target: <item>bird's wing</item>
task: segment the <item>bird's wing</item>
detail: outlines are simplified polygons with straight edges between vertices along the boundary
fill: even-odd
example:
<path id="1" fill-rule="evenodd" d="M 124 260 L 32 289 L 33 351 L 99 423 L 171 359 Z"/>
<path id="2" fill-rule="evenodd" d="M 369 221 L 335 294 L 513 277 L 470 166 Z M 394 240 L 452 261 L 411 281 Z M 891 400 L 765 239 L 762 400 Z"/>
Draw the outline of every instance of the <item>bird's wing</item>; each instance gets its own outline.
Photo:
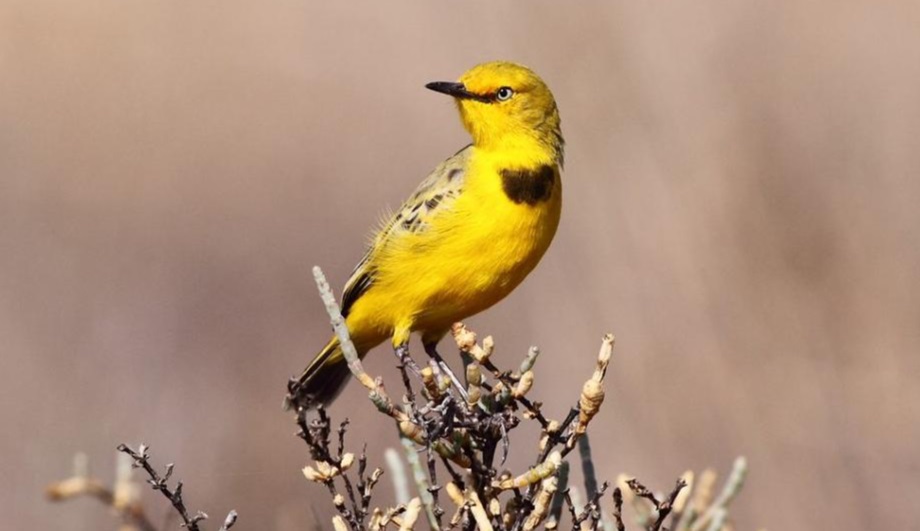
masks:
<path id="1" fill-rule="evenodd" d="M 373 285 L 376 271 L 373 265 L 373 258 L 400 234 L 424 232 L 429 226 L 429 222 L 435 216 L 449 209 L 463 189 L 464 176 L 471 147 L 467 146 L 435 168 L 395 213 L 386 221 L 375 235 L 365 255 L 355 268 L 346 284 L 343 295 L 342 315 L 346 317 L 354 303 Z"/>

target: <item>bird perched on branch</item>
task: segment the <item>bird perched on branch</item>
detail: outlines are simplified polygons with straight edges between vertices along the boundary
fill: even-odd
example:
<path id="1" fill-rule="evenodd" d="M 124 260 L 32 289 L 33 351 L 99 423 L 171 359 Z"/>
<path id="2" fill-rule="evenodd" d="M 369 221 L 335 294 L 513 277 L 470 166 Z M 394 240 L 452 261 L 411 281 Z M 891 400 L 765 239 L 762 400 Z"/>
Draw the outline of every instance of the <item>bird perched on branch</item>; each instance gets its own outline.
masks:
<path id="1" fill-rule="evenodd" d="M 461 76 L 458 82 L 432 82 L 426 88 L 453 97 L 472 143 L 437 166 L 393 216 L 380 228 L 344 288 L 342 313 L 360 357 L 389 338 L 401 359 L 407 358 L 410 333 L 419 332 L 427 354 L 439 360 L 435 347 L 453 323 L 484 310 L 506 297 L 534 269 L 552 241 L 560 218 L 562 191 L 560 176 L 564 145 L 556 102 L 547 85 L 529 68 L 509 62 L 490 62 L 476 66 Z M 297 402 L 308 407 L 331 402 L 346 383 L 350 373 L 337 339 L 333 338 L 314 358 L 290 389 Z"/>

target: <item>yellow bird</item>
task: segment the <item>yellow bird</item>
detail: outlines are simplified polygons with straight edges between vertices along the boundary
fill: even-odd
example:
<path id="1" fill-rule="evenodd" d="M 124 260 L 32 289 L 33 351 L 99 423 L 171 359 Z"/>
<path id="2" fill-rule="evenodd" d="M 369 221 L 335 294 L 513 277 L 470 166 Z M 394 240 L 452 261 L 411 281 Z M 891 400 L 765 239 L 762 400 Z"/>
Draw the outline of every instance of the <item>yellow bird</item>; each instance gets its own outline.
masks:
<path id="1" fill-rule="evenodd" d="M 482 63 L 463 74 L 457 82 L 432 82 L 425 88 L 452 96 L 473 142 L 437 166 L 393 216 L 376 233 L 363 259 L 355 268 L 344 289 L 342 312 L 360 357 L 390 337 L 398 355 L 407 355 L 410 333 L 419 331 L 426 353 L 440 360 L 434 347 L 455 322 L 485 310 L 507 296 L 533 270 L 551 243 L 560 218 L 562 195 L 560 172 L 563 164 L 564 144 L 556 102 L 547 85 L 530 69 L 512 62 Z M 332 402 L 351 374 L 335 337 L 315 357 L 291 389 L 293 395 L 308 406 Z"/>

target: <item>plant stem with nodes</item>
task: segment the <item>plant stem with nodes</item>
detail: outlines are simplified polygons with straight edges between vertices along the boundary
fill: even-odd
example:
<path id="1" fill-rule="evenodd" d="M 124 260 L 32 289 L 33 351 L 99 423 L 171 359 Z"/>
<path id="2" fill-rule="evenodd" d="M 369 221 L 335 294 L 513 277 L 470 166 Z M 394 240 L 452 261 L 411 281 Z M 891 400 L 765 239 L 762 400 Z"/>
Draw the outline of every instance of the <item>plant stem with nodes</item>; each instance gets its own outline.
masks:
<path id="1" fill-rule="evenodd" d="M 168 499 L 175 510 L 183 520 L 183 526 L 190 531 L 200 531 L 199 523 L 207 519 L 209 515 L 198 510 L 194 516 L 190 516 L 187 508 L 183 499 L 183 483 L 179 481 L 174 489 L 169 489 L 168 482 L 174 470 L 174 465 L 171 463 L 166 465 L 165 470 L 162 476 L 156 471 L 150 463 L 149 447 L 142 443 L 136 451 L 125 444 L 118 444 L 117 450 L 130 456 L 133 460 L 133 467 L 138 468 L 143 468 L 149 477 L 147 483 L 155 490 L 159 491 Z M 235 511 L 231 511 L 226 518 L 221 528 L 223 530 L 229 530 L 236 522 L 237 516 Z"/>

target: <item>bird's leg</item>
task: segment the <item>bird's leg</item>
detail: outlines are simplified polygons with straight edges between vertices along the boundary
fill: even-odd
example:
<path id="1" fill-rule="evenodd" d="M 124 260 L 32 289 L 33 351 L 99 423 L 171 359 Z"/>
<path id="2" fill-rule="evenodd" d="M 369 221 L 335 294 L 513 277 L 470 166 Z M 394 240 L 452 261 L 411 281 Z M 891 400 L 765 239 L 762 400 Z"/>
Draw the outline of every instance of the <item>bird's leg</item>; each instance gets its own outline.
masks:
<path id="1" fill-rule="evenodd" d="M 421 370 L 417 363 L 412 359 L 409 353 L 408 344 L 402 344 L 395 347 L 394 351 L 401 364 L 406 367 L 416 375 L 420 375 Z"/>
<path id="2" fill-rule="evenodd" d="M 436 343 L 425 343 L 424 346 L 425 351 L 436 363 L 439 369 L 448 376 L 454 386 L 464 399 L 468 398 L 465 386 L 460 381 L 440 355 L 436 349 Z"/>
<path id="3" fill-rule="evenodd" d="M 403 343 L 394 347 L 394 351 L 399 361 L 399 367 L 402 377 L 403 383 L 410 397 L 414 395 L 409 377 L 407 371 L 407 369 L 412 372 L 416 377 L 420 376 L 421 371 L 418 365 L 411 357 L 409 353 L 408 343 Z"/>

